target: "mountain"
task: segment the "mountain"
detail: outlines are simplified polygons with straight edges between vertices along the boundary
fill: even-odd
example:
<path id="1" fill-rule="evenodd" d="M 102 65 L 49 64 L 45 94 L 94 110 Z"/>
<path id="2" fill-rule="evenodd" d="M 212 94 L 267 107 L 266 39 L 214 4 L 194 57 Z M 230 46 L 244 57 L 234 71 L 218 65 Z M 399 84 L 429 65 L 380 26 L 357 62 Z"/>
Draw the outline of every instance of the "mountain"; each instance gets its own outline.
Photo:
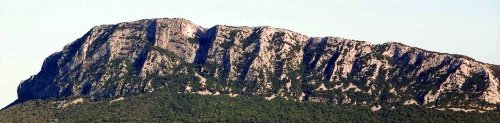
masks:
<path id="1" fill-rule="evenodd" d="M 166 91 L 173 94 L 189 94 L 194 93 L 214 97 L 214 95 L 226 95 L 233 97 L 263 98 L 268 100 L 281 99 L 297 102 L 313 102 L 318 104 L 358 106 L 367 107 L 374 111 L 380 110 L 384 107 L 413 106 L 428 109 L 462 111 L 478 111 L 482 112 L 496 110 L 500 99 L 500 66 L 480 62 L 466 56 L 434 52 L 393 42 L 381 44 L 372 44 L 368 42 L 334 37 L 311 37 L 289 30 L 265 26 L 259 27 L 239 27 L 219 25 L 209 28 L 204 28 L 184 19 L 157 18 L 159 19 L 147 19 L 110 25 L 95 26 L 83 36 L 47 58 L 44 62 L 41 71 L 37 74 L 22 82 L 18 88 L 18 99 L 4 110 L 32 103 L 37 100 L 60 100 L 79 99 L 67 104 L 75 104 L 84 99 L 97 101 L 113 99 L 133 95 L 138 95 Z"/>

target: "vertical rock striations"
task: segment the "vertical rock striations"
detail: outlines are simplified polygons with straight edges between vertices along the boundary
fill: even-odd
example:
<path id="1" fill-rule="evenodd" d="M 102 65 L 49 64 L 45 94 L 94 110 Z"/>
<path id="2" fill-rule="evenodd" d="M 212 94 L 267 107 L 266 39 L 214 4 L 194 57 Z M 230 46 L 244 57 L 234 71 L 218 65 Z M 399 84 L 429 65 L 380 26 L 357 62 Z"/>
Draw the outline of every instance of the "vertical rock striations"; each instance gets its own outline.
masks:
<path id="1" fill-rule="evenodd" d="M 298 101 L 311 101 L 324 103 L 372 106 L 387 105 L 418 105 L 441 108 L 462 108 L 486 110 L 495 109 L 500 99 L 499 85 L 500 66 L 482 63 L 464 56 L 433 52 L 392 42 L 377 45 L 366 42 L 333 37 L 310 37 L 284 29 L 269 27 L 237 27 L 218 25 L 208 29 L 196 25 L 185 19 L 149 19 L 110 25 L 96 26 L 83 36 L 67 46 L 62 51 L 53 54 L 46 59 L 39 73 L 22 82 L 18 90 L 18 102 L 34 99 L 57 98 L 72 96 L 79 97 L 105 98 L 135 93 L 152 92 L 160 88 L 174 92 L 197 93 L 205 95 L 260 96 L 270 99 L 280 97 Z"/>

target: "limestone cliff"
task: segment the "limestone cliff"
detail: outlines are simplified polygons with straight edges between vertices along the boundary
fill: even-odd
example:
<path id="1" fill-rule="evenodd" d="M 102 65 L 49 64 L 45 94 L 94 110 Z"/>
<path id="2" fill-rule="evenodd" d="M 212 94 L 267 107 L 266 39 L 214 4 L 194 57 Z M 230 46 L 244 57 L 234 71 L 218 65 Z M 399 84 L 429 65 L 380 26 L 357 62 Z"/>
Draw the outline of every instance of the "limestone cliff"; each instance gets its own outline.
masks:
<path id="1" fill-rule="evenodd" d="M 500 100 L 499 84 L 500 66 L 479 62 L 465 56 L 433 52 L 393 42 L 378 44 L 335 37 L 311 37 L 284 29 L 269 27 L 238 27 L 219 25 L 206 29 L 184 19 L 149 19 L 110 25 L 96 26 L 80 38 L 68 45 L 61 51 L 53 54 L 46 59 L 39 73 L 22 82 L 18 89 L 18 102 L 34 99 L 77 97 L 105 98 L 137 93 L 153 93 L 160 88 L 174 92 L 187 93 L 196 93 L 206 95 L 261 96 L 270 99 L 278 97 L 299 101 L 310 101 L 343 105 L 360 105 L 374 107 L 381 105 L 419 105 L 427 107 L 444 108 L 490 110 L 495 109 Z"/>

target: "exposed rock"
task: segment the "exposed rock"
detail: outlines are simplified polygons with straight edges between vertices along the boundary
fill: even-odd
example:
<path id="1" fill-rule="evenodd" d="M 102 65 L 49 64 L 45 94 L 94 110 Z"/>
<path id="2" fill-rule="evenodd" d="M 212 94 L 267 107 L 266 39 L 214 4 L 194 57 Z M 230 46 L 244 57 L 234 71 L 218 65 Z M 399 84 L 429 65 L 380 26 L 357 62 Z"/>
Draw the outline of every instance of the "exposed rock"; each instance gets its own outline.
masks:
<path id="1" fill-rule="evenodd" d="M 268 97 L 265 97 L 266 100 L 270 100 L 276 97 L 276 95 L 272 95 Z"/>
<path id="2" fill-rule="evenodd" d="M 115 102 L 121 101 L 125 99 L 124 97 L 120 97 L 116 99 L 110 101 L 109 104 L 110 105 Z"/>
<path id="3" fill-rule="evenodd" d="M 78 98 L 73 100 L 69 102 L 68 102 L 65 100 L 55 102 L 53 102 L 57 104 L 57 108 L 65 108 L 69 106 L 81 103 L 83 103 L 84 99 L 83 101 L 83 98 Z"/>
<path id="4" fill-rule="evenodd" d="M 460 108 L 464 106 L 480 109 L 495 107 L 500 101 L 499 83 L 500 73 L 500 66 L 483 63 L 464 56 L 433 52 L 392 42 L 381 44 L 371 44 L 367 42 L 334 37 L 309 37 L 289 30 L 270 27 L 238 27 L 219 25 L 206 29 L 184 19 L 171 19 L 161 18 L 97 26 L 59 52 L 50 55 L 45 61 L 39 73 L 22 82 L 18 89 L 18 102 L 34 99 L 69 97 L 119 97 L 133 93 L 153 92 L 162 89 L 177 93 L 198 93 L 203 95 L 260 96 L 271 99 L 277 96 L 298 101 L 330 102 L 334 104 L 350 104 L 372 106 L 379 106 L 379 102 L 392 105 L 402 101 L 406 105 L 413 104 L 443 108 Z M 377 110 L 381 107 L 376 107 L 372 110 Z"/>
<path id="5" fill-rule="evenodd" d="M 212 95 L 212 93 L 210 91 L 206 90 L 202 91 L 195 92 L 198 94 L 203 95 Z"/>
<path id="6" fill-rule="evenodd" d="M 381 109 L 382 107 L 379 105 L 375 106 L 372 106 L 371 109 L 373 111 L 377 111 Z"/>

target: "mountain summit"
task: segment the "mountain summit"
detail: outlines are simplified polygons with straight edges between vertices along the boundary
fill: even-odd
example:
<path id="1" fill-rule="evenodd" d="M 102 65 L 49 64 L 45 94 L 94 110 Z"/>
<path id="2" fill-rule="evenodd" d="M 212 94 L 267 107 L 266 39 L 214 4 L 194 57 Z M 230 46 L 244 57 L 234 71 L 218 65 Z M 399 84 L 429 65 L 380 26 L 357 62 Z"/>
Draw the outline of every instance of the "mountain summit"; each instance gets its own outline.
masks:
<path id="1" fill-rule="evenodd" d="M 412 105 L 437 109 L 472 110 L 486 111 L 495 109 L 500 100 L 500 66 L 483 63 L 465 56 L 433 52 L 397 43 L 372 44 L 367 42 L 334 37 L 311 37 L 285 29 L 269 27 L 239 27 L 220 25 L 209 28 L 204 28 L 184 19 L 157 18 L 141 20 L 110 25 L 95 26 L 83 36 L 65 47 L 62 51 L 50 55 L 44 62 L 40 72 L 21 83 L 18 89 L 18 99 L 11 105 L 17 105 L 30 100 L 41 99 L 89 98 L 95 100 L 120 97 L 133 94 L 154 93 L 160 89 L 175 93 L 195 93 L 203 95 L 219 95 L 261 97 L 269 100 L 278 97 L 299 102 L 314 102 L 338 105 L 356 105 L 369 107 L 376 112 L 382 106 Z"/>

